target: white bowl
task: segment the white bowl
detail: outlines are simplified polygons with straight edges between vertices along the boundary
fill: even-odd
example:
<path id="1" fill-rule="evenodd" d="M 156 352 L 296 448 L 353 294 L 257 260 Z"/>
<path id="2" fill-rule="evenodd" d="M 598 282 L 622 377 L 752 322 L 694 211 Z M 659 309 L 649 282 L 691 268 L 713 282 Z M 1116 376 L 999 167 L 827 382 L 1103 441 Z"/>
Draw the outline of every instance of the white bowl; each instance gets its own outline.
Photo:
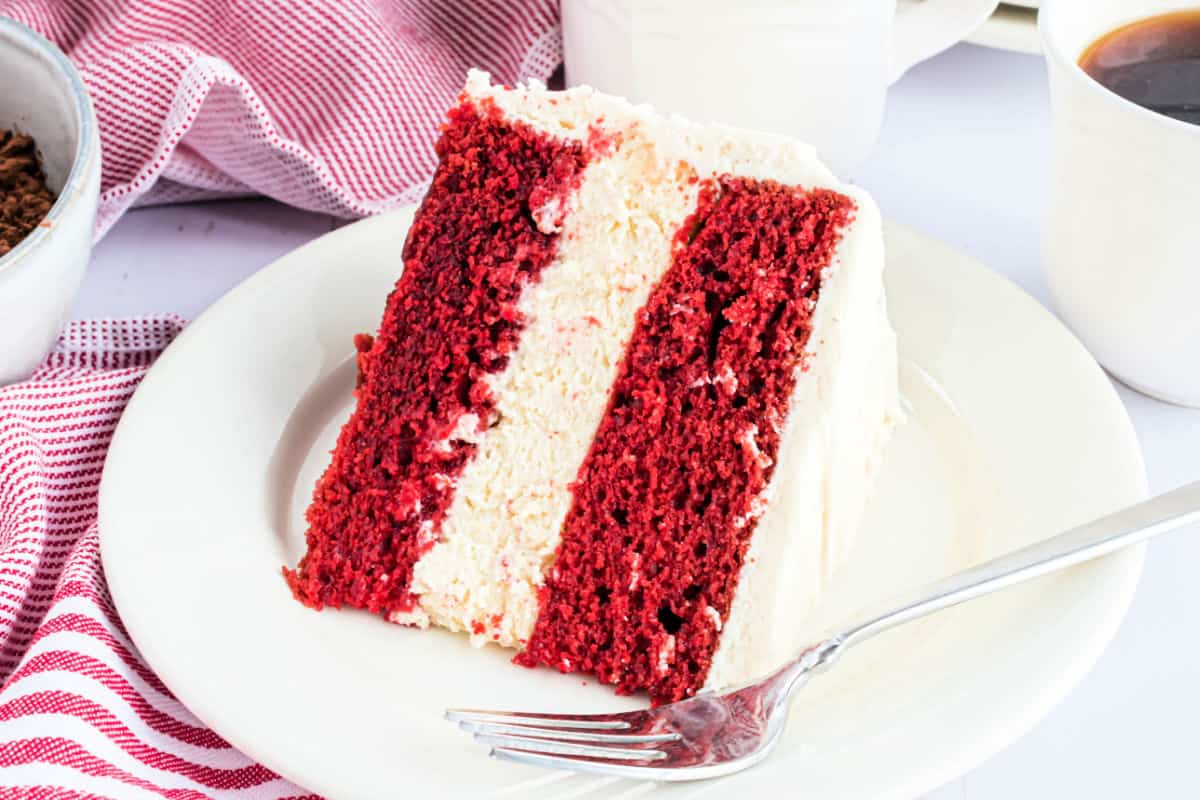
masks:
<path id="1" fill-rule="evenodd" d="M 53 346 L 78 291 L 90 254 L 99 195 L 101 157 L 97 123 L 91 102 L 75 68 L 57 47 L 30 29 L 8 18 L 0 18 L 0 125 L 34 137 L 49 185 L 58 197 L 42 224 L 0 260 L 0 386 L 26 378 Z"/>

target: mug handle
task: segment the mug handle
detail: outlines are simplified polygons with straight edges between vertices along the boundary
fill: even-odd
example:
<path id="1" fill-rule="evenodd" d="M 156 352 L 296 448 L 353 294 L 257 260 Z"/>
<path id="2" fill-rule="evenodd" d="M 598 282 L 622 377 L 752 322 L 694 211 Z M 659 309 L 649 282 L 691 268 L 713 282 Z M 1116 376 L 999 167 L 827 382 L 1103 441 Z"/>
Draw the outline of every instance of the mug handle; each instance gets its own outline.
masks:
<path id="1" fill-rule="evenodd" d="M 914 65 L 952 46 L 973 32 L 993 13 L 999 4 L 999 0 L 920 0 L 901 5 L 897 10 L 894 25 L 889 83 L 893 83 Z"/>

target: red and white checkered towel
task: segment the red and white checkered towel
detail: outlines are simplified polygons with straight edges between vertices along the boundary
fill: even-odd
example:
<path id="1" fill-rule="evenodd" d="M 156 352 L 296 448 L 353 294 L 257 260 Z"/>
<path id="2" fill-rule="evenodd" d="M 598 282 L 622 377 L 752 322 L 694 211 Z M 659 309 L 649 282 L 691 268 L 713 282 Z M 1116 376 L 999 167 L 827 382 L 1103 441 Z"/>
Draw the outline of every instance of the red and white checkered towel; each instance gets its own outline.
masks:
<path id="1" fill-rule="evenodd" d="M 433 147 L 440 120 L 455 98 L 470 66 L 488 70 L 501 80 L 547 79 L 561 58 L 557 0 L 74 0 L 0 0 L 0 14 L 16 18 L 59 44 L 79 68 L 95 104 L 103 147 L 103 173 L 98 228 L 100 236 L 132 203 L 171 202 L 234 194 L 263 194 L 295 206 L 345 217 L 368 215 L 419 200 L 434 165 Z"/>
<path id="2" fill-rule="evenodd" d="M 434 166 L 433 145 L 442 113 L 452 103 L 470 65 L 490 70 L 501 81 L 548 77 L 560 58 L 555 0 L 36 0 L 0 0 L 0 13 L 17 18 L 57 42 L 79 66 L 97 108 L 104 153 L 99 235 L 135 202 L 174 201 L 235 193 L 263 193 L 297 206 L 347 216 L 373 213 L 418 199 Z M 149 365 L 181 328 L 177 318 L 73 323 L 48 361 L 29 382 L 0 389 L 0 798 L 146 798 L 250 800 L 304 796 L 305 792 L 240 754 L 191 715 L 141 661 L 111 603 L 100 567 L 96 521 L 97 490 L 107 446 L 123 408 Z"/>

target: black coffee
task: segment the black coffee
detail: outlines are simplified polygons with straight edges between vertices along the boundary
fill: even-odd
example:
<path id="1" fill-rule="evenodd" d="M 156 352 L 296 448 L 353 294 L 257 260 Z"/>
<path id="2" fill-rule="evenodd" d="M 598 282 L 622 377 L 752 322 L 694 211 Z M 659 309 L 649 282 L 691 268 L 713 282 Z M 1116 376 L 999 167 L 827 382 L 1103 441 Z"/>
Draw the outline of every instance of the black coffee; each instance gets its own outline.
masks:
<path id="1" fill-rule="evenodd" d="M 1200 125 L 1200 9 L 1163 14 L 1123 26 L 1105 35 L 1091 45 L 1080 58 L 1080 66 L 1095 80 L 1117 94 L 1148 109 L 1185 122 Z"/>

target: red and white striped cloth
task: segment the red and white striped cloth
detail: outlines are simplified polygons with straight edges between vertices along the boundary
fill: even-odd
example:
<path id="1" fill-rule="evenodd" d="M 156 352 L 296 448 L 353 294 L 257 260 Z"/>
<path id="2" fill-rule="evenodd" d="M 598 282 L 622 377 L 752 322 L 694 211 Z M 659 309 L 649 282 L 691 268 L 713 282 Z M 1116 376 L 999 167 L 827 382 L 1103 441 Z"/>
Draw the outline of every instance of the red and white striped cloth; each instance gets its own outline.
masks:
<path id="1" fill-rule="evenodd" d="M 433 149 L 438 123 L 455 98 L 470 66 L 488 70 L 501 80 L 547 79 L 561 58 L 557 0 L 52 0 L 0 0 L 0 14 L 16 18 L 56 42 L 77 65 L 95 104 L 102 139 L 103 169 L 98 236 L 134 203 L 170 202 L 238 194 L 263 194 L 295 206 L 345 217 L 369 215 L 418 200 L 435 163 Z"/>
<path id="2" fill-rule="evenodd" d="M 96 500 L 107 446 L 127 401 L 157 355 L 183 327 L 176 317 L 75 322 L 65 331 L 55 352 L 29 381 L 0 390 L 0 648 L 0 798 L 144 798 L 258 800 L 306 796 L 304 792 L 232 748 L 189 713 L 141 661 L 111 602 L 100 566 Z"/>
<path id="3" fill-rule="evenodd" d="M 17 18 L 57 42 L 79 67 L 96 105 L 104 152 L 99 236 L 132 204 L 259 192 L 300 207 L 346 216 L 367 215 L 419 199 L 433 168 L 437 127 L 471 65 L 489 70 L 500 80 L 547 79 L 561 57 L 555 0 L 55 0 L 0 0 L 0 14 Z M 95 503 L 105 452 L 121 412 L 147 368 L 182 326 L 174 317 L 72 323 L 47 363 L 28 382 L 0 389 L 0 798 L 144 798 L 258 800 L 306 796 L 304 791 L 240 754 L 191 715 L 141 661 L 109 598 L 99 561 Z"/>

